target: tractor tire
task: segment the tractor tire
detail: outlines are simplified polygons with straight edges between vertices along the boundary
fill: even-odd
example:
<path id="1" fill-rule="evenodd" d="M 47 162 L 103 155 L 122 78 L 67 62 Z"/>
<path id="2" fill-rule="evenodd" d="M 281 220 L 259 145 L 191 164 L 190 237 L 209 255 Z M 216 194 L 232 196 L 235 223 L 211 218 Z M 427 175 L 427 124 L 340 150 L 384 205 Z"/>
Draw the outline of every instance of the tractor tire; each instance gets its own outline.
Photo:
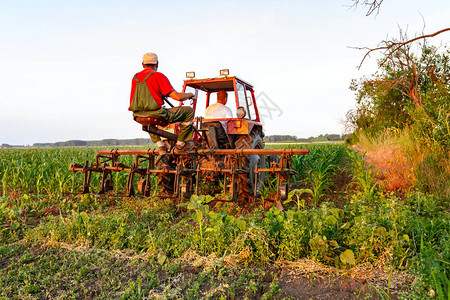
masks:
<path id="1" fill-rule="evenodd" d="M 168 173 L 166 174 L 158 173 L 157 178 L 158 176 L 158 185 L 159 187 L 160 185 L 162 194 L 167 194 L 168 196 L 172 196 L 174 194 L 174 190 L 175 176 L 176 175 Z M 167 165 L 171 169 L 176 167 L 176 163 L 172 155 L 168 154 L 165 154 L 158 158 L 156 162 L 156 169 L 161 170 L 163 165 Z"/>
<path id="2" fill-rule="evenodd" d="M 260 173 L 258 176 L 258 181 L 255 187 L 255 166 L 258 165 L 258 168 L 266 168 L 266 160 L 264 155 L 246 155 L 241 157 L 240 165 L 242 169 L 246 171 L 246 174 L 240 174 L 238 178 L 239 192 L 239 201 L 248 201 L 253 198 L 255 189 L 256 189 L 258 195 L 258 191 L 263 188 L 264 184 L 265 177 L 265 173 Z M 264 144 L 259 134 L 255 133 L 251 133 L 250 135 L 244 135 L 238 138 L 235 143 L 236 149 L 264 149 Z"/>
<path id="3" fill-rule="evenodd" d="M 279 163 L 280 161 L 280 156 L 278 155 L 269 155 L 267 159 L 268 167 L 270 167 L 272 162 L 274 162 Z"/>

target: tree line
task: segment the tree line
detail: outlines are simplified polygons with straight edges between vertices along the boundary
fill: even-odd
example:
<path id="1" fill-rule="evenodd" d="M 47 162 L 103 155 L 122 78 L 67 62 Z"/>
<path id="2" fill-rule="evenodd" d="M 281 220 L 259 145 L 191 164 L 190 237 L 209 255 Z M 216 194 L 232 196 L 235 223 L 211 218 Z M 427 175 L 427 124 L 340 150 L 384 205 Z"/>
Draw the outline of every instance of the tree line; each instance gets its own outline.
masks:
<path id="1" fill-rule="evenodd" d="M 0 145 L 0 148 L 11 148 L 34 147 L 40 148 L 43 147 L 84 147 L 82 146 L 90 147 L 113 146 L 143 146 L 153 144 L 151 139 L 139 138 L 133 139 L 107 139 L 90 141 L 78 140 L 71 140 L 62 142 L 48 143 L 35 143 L 32 145 L 12 145 L 4 143 Z M 299 142 L 306 143 L 311 142 L 344 141 L 347 135 L 331 134 L 322 134 L 316 137 L 302 138 L 297 138 L 297 136 L 289 135 L 270 135 L 264 137 L 265 142 Z"/>
<path id="2" fill-rule="evenodd" d="M 343 141 L 346 139 L 347 135 L 334 134 L 322 134 L 316 137 L 302 138 L 297 138 L 297 136 L 289 135 L 275 135 L 265 136 L 264 139 L 267 142 L 273 143 L 274 142 L 297 142 L 301 143 L 322 142 L 326 142 Z"/>

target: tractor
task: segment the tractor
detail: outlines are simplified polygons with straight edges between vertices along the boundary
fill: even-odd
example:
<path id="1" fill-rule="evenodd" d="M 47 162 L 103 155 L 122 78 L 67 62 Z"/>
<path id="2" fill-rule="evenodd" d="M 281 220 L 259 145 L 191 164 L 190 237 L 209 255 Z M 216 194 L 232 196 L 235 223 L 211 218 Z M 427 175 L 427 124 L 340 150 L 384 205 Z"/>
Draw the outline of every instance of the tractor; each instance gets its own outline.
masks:
<path id="1" fill-rule="evenodd" d="M 266 173 L 277 177 L 277 189 L 274 201 L 281 207 L 281 201 L 288 197 L 290 176 L 297 172 L 291 168 L 293 155 L 308 155 L 308 149 L 265 149 L 263 125 L 259 113 L 254 89 L 252 85 L 236 76 L 228 76 L 228 70 L 221 70 L 221 76 L 213 78 L 195 79 L 193 72 L 188 72 L 183 88 L 183 92 L 192 92 L 195 96 L 190 103 L 195 113 L 193 138 L 198 146 L 186 153 L 177 154 L 173 151 L 177 138 L 179 123 L 169 124 L 166 120 L 149 116 L 135 116 L 135 121 L 142 125 L 142 130 L 162 137 L 170 146 L 171 151 L 160 155 L 158 149 L 136 150 L 128 150 L 116 149 L 99 151 L 93 164 L 86 161 L 84 165 L 72 163 L 70 170 L 84 173 L 83 193 L 91 192 L 90 181 L 91 173 L 101 173 L 100 194 L 109 192 L 113 190 L 112 172 L 128 171 L 126 196 L 133 196 L 137 193 L 148 197 L 156 187 L 152 186 L 150 176 L 157 176 L 160 196 L 178 199 L 187 198 L 194 194 L 222 194 L 226 199 L 222 200 L 237 202 L 245 205 L 257 199 L 264 185 Z M 224 89 L 228 95 L 228 106 L 233 112 L 233 118 L 205 119 L 203 115 L 206 108 L 215 103 L 213 95 Z M 119 161 L 122 155 L 134 155 L 134 163 L 129 167 Z M 172 106 L 171 102 L 165 101 Z"/>

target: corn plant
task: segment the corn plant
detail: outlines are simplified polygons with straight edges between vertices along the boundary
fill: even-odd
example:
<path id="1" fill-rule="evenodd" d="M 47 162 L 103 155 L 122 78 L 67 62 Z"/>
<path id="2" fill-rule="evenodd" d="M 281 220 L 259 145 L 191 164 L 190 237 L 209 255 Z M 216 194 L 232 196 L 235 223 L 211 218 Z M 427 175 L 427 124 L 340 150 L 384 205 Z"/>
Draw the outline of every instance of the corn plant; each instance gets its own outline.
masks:
<path id="1" fill-rule="evenodd" d="M 2 180 L 3 197 L 6 197 L 6 193 L 8 181 L 8 177 L 9 167 L 6 167 L 3 173 Z"/>
<path id="2" fill-rule="evenodd" d="M 321 161 L 317 164 L 315 169 L 310 171 L 307 181 L 310 185 L 312 190 L 312 194 L 314 203 L 314 207 L 316 207 L 319 201 L 324 195 L 332 181 L 331 176 L 333 172 L 333 166 L 324 164 L 325 162 Z"/>
<path id="3" fill-rule="evenodd" d="M 356 152 L 351 150 L 347 150 L 348 157 L 350 158 L 352 165 L 353 174 L 353 178 L 363 194 L 366 200 L 372 200 L 376 192 L 375 175 L 372 169 L 373 169 L 371 165 L 367 166 L 363 156 L 360 155 Z"/>
<path id="4" fill-rule="evenodd" d="M 319 201 L 325 194 L 333 182 L 333 177 L 339 169 L 339 166 L 342 158 L 343 150 L 342 146 L 330 146 L 326 147 L 322 147 L 314 149 L 310 152 L 310 156 L 306 163 L 308 177 L 305 180 L 311 187 L 314 204 L 315 208 Z"/>
<path id="5" fill-rule="evenodd" d="M 75 174 L 68 169 L 72 162 L 82 162 L 86 160 L 91 161 L 99 148 L 44 148 L 42 149 L 4 149 L 0 150 L 0 177 L 2 180 L 2 191 L 3 195 L 7 194 L 8 190 L 28 193 L 60 195 L 67 192 L 76 192 L 80 190 L 82 185 L 83 174 Z M 114 179 L 116 188 L 122 190 L 126 184 L 126 173 L 119 173 Z M 99 186 L 100 178 L 99 174 L 93 174 L 91 181 L 92 186 Z M 132 163 L 132 158 L 123 157 L 123 163 L 129 165 Z"/>

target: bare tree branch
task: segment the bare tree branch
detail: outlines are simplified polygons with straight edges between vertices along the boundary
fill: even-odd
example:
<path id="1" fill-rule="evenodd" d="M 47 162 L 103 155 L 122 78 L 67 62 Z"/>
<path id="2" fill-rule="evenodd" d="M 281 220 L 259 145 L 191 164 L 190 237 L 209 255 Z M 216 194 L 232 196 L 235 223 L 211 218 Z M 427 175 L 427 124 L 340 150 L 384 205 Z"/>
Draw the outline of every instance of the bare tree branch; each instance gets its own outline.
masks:
<path id="1" fill-rule="evenodd" d="M 381 3 L 382 5 L 383 0 L 351 0 L 353 1 L 353 5 L 350 7 L 355 7 L 355 8 L 359 5 L 369 6 L 366 16 L 368 16 L 372 14 L 372 13 L 376 11 L 376 14 L 378 14 L 380 9 Z"/>
<path id="2" fill-rule="evenodd" d="M 393 41 L 382 41 L 386 45 L 375 48 L 361 47 L 349 47 L 354 49 L 363 50 L 368 50 L 357 69 L 360 69 L 362 65 L 365 60 L 372 52 L 380 50 L 385 50 L 385 57 L 380 65 L 384 64 L 391 56 L 401 48 L 405 46 L 418 40 L 433 37 L 447 31 L 450 31 L 450 28 L 445 28 L 434 33 L 426 35 L 422 35 L 406 41 L 395 42 Z"/>
<path id="3" fill-rule="evenodd" d="M 374 0 L 370 5 L 368 12 L 367 11 L 366 16 L 368 16 L 374 12 L 374 11 L 378 11 L 377 12 L 378 15 L 379 11 L 381 5 L 383 1 L 384 0 L 378 0 L 380 1 Z"/>

